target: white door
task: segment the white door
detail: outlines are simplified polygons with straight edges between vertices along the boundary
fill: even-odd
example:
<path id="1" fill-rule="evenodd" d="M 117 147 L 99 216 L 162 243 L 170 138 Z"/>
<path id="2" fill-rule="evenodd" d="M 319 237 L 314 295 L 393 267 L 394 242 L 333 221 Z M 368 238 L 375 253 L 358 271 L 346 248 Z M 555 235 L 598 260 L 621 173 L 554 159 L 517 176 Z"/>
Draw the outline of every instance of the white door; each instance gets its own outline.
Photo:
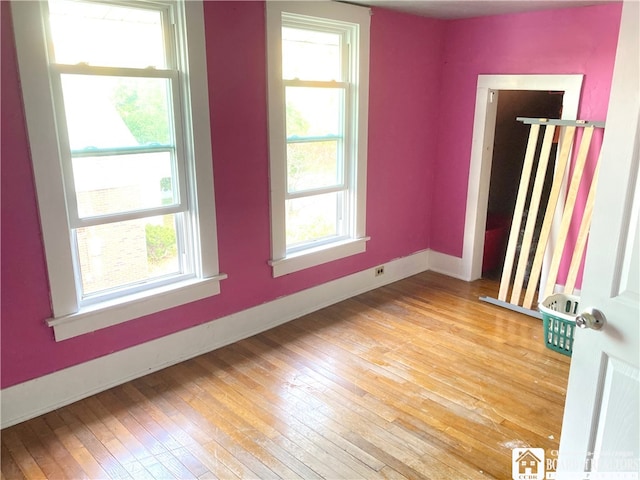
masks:
<path id="1" fill-rule="evenodd" d="M 593 306 L 606 316 L 606 323 L 601 330 L 583 329 L 576 332 L 570 371 L 558 461 L 558 478 L 638 479 L 640 467 L 640 307 L 640 231 L 639 227 L 640 191 L 638 172 L 640 140 L 638 135 L 640 109 L 639 38 L 640 3 L 636 0 L 628 0 L 624 5 L 610 101 L 602 150 L 600 178 L 588 248 L 584 278 L 580 300 L 580 311 Z"/>

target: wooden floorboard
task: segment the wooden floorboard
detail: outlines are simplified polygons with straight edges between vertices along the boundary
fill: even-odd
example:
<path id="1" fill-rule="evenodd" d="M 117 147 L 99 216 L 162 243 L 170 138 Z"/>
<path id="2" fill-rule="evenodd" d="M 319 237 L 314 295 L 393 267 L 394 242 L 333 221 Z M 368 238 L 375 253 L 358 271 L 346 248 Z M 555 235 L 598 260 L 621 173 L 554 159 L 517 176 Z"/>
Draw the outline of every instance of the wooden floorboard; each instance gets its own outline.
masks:
<path id="1" fill-rule="evenodd" d="M 253 337 L 111 389 L 1 432 L 1 479 L 260 479 L 511 479 L 511 451 L 517 447 L 545 448 L 548 455 L 558 447 L 570 359 L 544 347 L 541 321 L 477 300 L 481 296 L 496 296 L 498 284 L 485 280 L 467 283 L 433 273 L 424 273 L 355 297 Z"/>

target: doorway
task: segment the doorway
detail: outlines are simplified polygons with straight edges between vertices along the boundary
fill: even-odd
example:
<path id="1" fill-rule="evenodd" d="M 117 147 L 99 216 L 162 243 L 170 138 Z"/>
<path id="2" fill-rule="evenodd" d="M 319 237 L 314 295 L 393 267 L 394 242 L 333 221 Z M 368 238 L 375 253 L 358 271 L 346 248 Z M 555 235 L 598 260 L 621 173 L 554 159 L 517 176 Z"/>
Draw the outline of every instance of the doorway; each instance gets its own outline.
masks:
<path id="1" fill-rule="evenodd" d="M 467 196 L 462 258 L 459 263 L 452 263 L 451 270 L 455 270 L 458 277 L 470 281 L 481 278 L 481 273 L 490 180 L 496 117 L 499 92 L 509 90 L 532 91 L 564 91 L 561 119 L 576 119 L 583 79 L 583 74 L 574 75 L 482 75 L 478 76 Z M 550 245 L 553 246 L 554 227 L 552 227 Z"/>
<path id="2" fill-rule="evenodd" d="M 529 134 L 530 126 L 516 120 L 517 117 L 543 118 L 561 118 L 564 91 L 510 90 L 501 90 L 496 92 L 497 106 L 487 208 L 487 213 L 482 265 L 482 277 L 499 281 L 502 272 L 507 239 L 512 221 Z M 545 205 L 549 196 L 555 165 L 555 147 L 559 139 L 555 138 L 546 171 L 545 180 L 541 198 L 541 205 Z M 534 253 L 544 214 L 544 209 L 540 209 L 534 230 L 532 254 Z M 537 150 L 540 151 L 542 144 L 542 134 L 538 140 Z M 538 154 L 533 167 L 533 172 L 537 171 Z M 531 190 L 535 176 L 531 176 L 529 190 Z M 525 219 L 528 212 L 524 211 Z"/>

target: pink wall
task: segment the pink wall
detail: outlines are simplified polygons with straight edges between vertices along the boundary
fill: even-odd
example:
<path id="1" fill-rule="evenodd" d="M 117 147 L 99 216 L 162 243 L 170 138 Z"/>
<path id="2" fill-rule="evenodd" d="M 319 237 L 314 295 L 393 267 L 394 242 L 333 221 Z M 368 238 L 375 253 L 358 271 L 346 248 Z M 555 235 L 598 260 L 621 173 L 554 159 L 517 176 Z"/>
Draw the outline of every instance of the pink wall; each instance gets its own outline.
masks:
<path id="1" fill-rule="evenodd" d="M 1 288 L 1 379 L 3 388 L 174 332 L 428 248 L 432 152 L 437 148 L 434 133 L 438 120 L 437 108 L 444 22 L 398 14 L 376 9 L 372 16 L 367 231 L 371 238 L 366 253 L 273 280 L 267 261 L 269 257 L 268 176 L 264 12 L 262 2 L 206 2 L 205 7 L 215 181 L 221 270 L 230 276 L 222 282 L 220 295 L 56 344 L 44 321 L 50 316 L 48 285 L 16 63 L 9 4 L 1 1 L 1 136 Z"/>
<path id="2" fill-rule="evenodd" d="M 605 120 L 615 56 L 621 11 L 621 3 L 600 6 L 450 21 L 446 26 L 443 57 L 441 103 L 439 108 L 440 124 L 436 159 L 432 166 L 434 170 L 430 246 L 434 250 L 462 258 L 464 224 L 477 78 L 479 74 L 585 74 L 578 118 L 589 120 Z M 591 172 L 595 158 L 591 157 L 587 170 Z M 582 200 L 587 192 L 581 192 Z"/>

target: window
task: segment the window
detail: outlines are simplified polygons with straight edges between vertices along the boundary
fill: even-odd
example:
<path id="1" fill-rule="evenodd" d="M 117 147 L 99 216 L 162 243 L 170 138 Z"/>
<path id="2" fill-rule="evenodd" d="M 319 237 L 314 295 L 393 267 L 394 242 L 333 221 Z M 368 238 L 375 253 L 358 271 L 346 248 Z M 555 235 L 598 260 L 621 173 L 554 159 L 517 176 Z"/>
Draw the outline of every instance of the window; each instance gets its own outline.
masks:
<path id="1" fill-rule="evenodd" d="M 365 217 L 368 98 L 369 10 L 358 6 L 329 2 L 267 2 L 267 27 L 271 192 L 272 264 L 274 276 L 282 275 L 365 251 Z"/>
<path id="2" fill-rule="evenodd" d="M 60 340 L 220 293 L 217 250 L 202 6 L 201 2 L 50 0 L 46 2 L 14 2 L 12 7 L 21 78 L 50 282 L 54 317 L 49 322 Z"/>

